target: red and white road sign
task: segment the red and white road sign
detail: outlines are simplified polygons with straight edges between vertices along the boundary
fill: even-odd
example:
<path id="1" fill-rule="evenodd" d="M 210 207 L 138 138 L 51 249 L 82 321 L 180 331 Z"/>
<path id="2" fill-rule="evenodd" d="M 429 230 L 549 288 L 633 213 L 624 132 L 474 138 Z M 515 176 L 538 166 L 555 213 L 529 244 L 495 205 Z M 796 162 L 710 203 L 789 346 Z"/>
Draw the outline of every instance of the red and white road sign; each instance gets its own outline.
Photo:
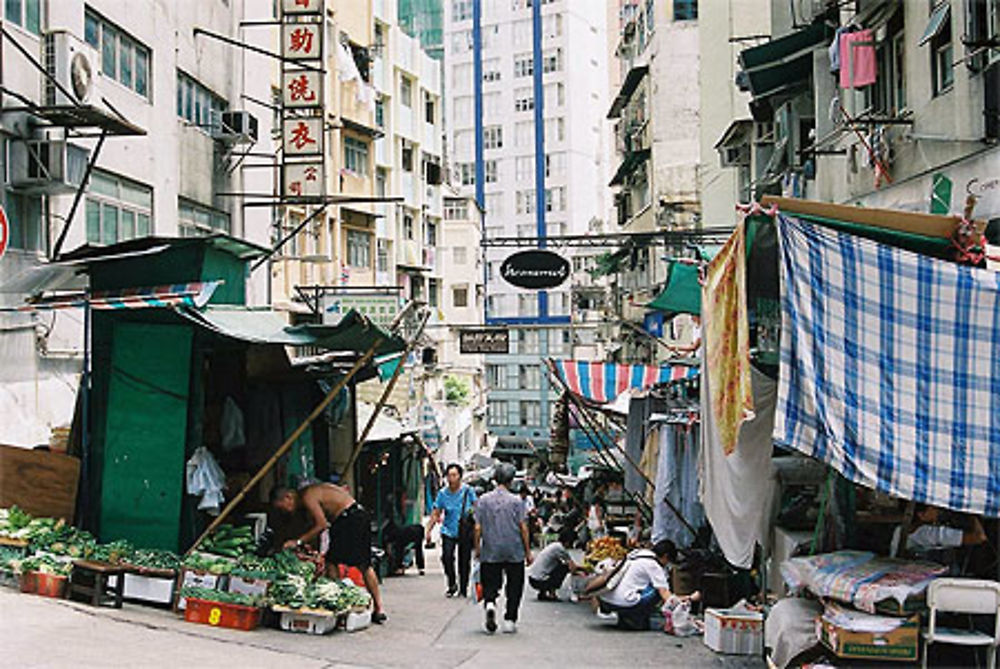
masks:
<path id="1" fill-rule="evenodd" d="M 9 225 L 5 210 L 1 205 L 0 207 L 0 258 L 2 258 L 7 248 L 9 240 Z"/>

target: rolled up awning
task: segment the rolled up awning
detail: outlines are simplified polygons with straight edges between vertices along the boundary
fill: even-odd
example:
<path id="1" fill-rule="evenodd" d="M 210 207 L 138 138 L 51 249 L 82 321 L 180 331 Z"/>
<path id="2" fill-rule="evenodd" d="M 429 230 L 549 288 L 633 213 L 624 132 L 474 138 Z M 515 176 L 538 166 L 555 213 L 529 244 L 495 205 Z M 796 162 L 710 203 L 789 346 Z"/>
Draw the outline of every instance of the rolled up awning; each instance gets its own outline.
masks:
<path id="1" fill-rule="evenodd" d="M 549 362 L 551 371 L 563 381 L 571 392 L 592 402 L 603 404 L 613 401 L 617 396 L 629 389 L 648 389 L 655 385 L 697 377 L 701 371 L 698 366 L 676 365 L 625 365 L 607 362 L 599 362 L 576 360 L 553 360 Z"/>

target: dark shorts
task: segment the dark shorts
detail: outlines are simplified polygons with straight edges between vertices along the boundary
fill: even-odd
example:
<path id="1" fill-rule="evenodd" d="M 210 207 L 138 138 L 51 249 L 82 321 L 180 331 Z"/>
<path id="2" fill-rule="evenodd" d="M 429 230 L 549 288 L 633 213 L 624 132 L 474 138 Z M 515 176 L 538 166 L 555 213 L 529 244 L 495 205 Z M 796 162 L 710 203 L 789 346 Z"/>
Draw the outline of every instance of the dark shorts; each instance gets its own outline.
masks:
<path id="1" fill-rule="evenodd" d="M 343 564 L 364 570 L 371 565 L 371 536 L 370 515 L 359 504 L 355 503 L 343 511 L 332 523 L 329 530 L 330 538 L 330 545 L 326 558 L 328 564 Z"/>

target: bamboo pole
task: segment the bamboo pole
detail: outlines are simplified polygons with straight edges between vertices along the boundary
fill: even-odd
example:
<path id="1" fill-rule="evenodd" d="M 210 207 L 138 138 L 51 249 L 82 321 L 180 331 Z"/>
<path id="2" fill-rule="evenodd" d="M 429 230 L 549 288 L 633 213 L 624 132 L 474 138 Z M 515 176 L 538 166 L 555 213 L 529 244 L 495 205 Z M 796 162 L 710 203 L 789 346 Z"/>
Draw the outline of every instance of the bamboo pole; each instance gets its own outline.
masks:
<path id="1" fill-rule="evenodd" d="M 190 555 L 229 515 L 248 493 L 274 466 L 278 461 L 291 447 L 312 422 L 320 415 L 346 385 L 373 357 L 377 348 L 382 342 L 382 337 L 377 337 L 371 347 L 337 383 L 311 413 L 285 441 L 271 457 L 244 486 L 240 491 L 226 506 L 223 510 L 202 533 L 184 555 Z"/>
<path id="2" fill-rule="evenodd" d="M 373 412 L 354 447 L 350 457 L 341 474 L 342 479 L 348 475 L 360 454 L 366 439 L 373 428 L 378 416 L 388 399 L 405 366 L 405 362 L 415 346 L 431 314 L 427 309 L 414 335 L 404 351 L 401 359 L 383 392 Z"/>

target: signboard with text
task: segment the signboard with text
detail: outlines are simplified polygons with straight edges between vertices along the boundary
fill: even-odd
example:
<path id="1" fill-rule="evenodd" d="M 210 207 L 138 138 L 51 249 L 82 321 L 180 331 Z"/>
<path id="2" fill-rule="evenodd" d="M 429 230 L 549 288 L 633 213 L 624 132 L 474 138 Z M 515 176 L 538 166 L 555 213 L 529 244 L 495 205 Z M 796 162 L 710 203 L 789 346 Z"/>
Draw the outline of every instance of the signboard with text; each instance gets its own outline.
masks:
<path id="1" fill-rule="evenodd" d="M 484 329 L 464 329 L 459 331 L 459 346 L 461 354 L 507 354 L 509 350 L 509 331 L 505 328 L 486 328 Z"/>
<path id="2" fill-rule="evenodd" d="M 281 0 L 282 16 L 281 35 L 282 81 L 282 148 L 281 195 L 284 200 L 308 199 L 320 200 L 327 194 L 324 167 L 325 143 L 325 126 L 323 62 L 324 47 L 323 0 Z"/>
<path id="3" fill-rule="evenodd" d="M 350 291 L 343 293 L 325 294 L 321 299 L 322 314 L 324 323 L 336 323 L 342 315 L 353 309 L 366 316 L 376 324 L 387 328 L 398 314 L 400 298 L 395 294 Z"/>

